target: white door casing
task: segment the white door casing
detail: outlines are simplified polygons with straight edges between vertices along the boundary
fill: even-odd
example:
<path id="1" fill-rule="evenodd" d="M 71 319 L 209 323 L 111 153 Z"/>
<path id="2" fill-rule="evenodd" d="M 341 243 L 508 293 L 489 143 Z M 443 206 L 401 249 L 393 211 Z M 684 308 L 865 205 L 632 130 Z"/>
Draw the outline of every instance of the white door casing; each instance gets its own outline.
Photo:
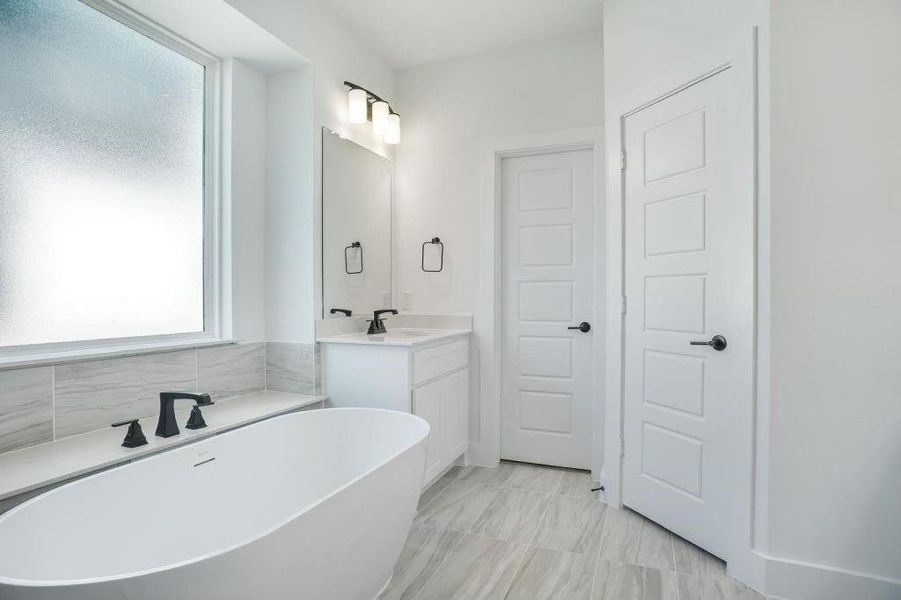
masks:
<path id="1" fill-rule="evenodd" d="M 567 328 L 593 319 L 594 232 L 593 212 L 594 182 L 593 151 L 585 150 L 552 152 L 503 159 L 501 168 L 502 232 L 502 371 L 501 394 L 502 411 L 501 456 L 506 459 L 586 469 L 591 468 L 593 383 L 593 334 Z"/>
<path id="2" fill-rule="evenodd" d="M 740 501 L 736 494 L 750 473 L 745 471 L 745 416 L 752 401 L 754 281 L 754 214 L 753 155 L 748 153 L 748 103 L 735 97 L 744 88 L 733 81 L 738 75 L 727 68 L 624 119 L 625 173 L 624 282 L 627 305 L 624 328 L 624 445 L 622 491 L 623 503 L 713 553 L 728 557 Z M 721 351 L 689 342 L 710 340 L 715 334 L 725 336 L 728 345 Z"/>

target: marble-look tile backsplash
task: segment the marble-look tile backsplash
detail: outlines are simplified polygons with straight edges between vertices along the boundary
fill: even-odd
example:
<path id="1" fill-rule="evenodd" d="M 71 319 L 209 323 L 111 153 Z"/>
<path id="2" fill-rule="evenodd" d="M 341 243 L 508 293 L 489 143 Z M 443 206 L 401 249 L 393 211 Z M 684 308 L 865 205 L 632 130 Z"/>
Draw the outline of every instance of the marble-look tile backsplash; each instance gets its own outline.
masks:
<path id="1" fill-rule="evenodd" d="M 0 371 L 0 453 L 102 428 L 118 420 L 156 415 L 159 410 L 159 391 L 206 391 L 216 400 L 266 389 L 266 343 L 259 342 L 77 362 L 58 365 Z"/>
<path id="2" fill-rule="evenodd" d="M 196 391 L 196 364 L 195 351 L 180 351 L 57 365 L 55 369 L 55 436 L 61 438 L 93 430 L 117 421 L 156 414 L 159 409 L 159 392 L 164 391 Z"/>
<path id="3" fill-rule="evenodd" d="M 318 344 L 283 342 L 268 342 L 266 346 L 266 386 L 268 390 L 307 394 L 318 394 L 320 390 Z"/>
<path id="4" fill-rule="evenodd" d="M 53 367 L 38 367 L 8 371 L 0 371 L 0 452 L 3 452 L 53 440 Z"/>
<path id="5" fill-rule="evenodd" d="M 210 394 L 213 400 L 239 395 L 261 390 L 266 388 L 265 371 L 266 363 L 264 343 L 256 343 L 197 349 L 197 390 Z"/>

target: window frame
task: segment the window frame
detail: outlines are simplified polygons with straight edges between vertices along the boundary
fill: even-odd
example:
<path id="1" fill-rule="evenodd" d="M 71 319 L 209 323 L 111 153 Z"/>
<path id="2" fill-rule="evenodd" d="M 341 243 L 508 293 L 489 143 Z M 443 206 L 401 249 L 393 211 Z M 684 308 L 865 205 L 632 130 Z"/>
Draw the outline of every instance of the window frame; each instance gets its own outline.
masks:
<path id="1" fill-rule="evenodd" d="M 223 230 L 223 203 L 222 198 L 223 178 L 221 141 L 223 137 L 221 113 L 222 77 L 222 60 L 130 8 L 114 0 L 77 0 L 89 8 L 93 9 L 157 43 L 204 67 L 203 214 L 203 331 L 195 332 L 58 342 L 0 347 L 0 369 L 41 364 L 52 364 L 97 358 L 123 356 L 217 345 L 232 343 L 230 322 L 226 318 L 230 311 L 226 299 L 224 269 L 228 256 L 228 238 Z"/>

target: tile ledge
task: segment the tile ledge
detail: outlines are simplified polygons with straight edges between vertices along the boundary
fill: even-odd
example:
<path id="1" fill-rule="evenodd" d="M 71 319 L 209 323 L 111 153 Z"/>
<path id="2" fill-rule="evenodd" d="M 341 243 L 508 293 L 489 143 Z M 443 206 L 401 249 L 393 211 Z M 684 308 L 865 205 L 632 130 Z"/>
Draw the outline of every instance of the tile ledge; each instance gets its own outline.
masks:
<path id="1" fill-rule="evenodd" d="M 212 340 L 178 341 L 139 345 L 107 346 L 93 348 L 12 356 L 0 357 L 0 371 L 43 366 L 50 366 L 95 360 L 155 354 L 238 344 L 241 340 L 229 339 L 216 339 Z"/>
<path id="2" fill-rule="evenodd" d="M 125 432 L 122 428 L 114 429 L 110 427 L 0 454 L 0 501 L 57 483 L 84 476 L 210 437 L 269 418 L 292 412 L 325 401 L 328 396 L 299 394 L 271 391 L 258 391 L 222 400 L 203 412 L 208 428 L 200 430 L 183 430 L 180 435 L 164 439 L 153 436 L 157 416 L 141 418 L 140 422 L 148 441 L 147 445 L 132 449 L 124 448 L 120 445 Z M 190 412 L 190 408 L 175 411 L 180 424 L 184 422 Z"/>

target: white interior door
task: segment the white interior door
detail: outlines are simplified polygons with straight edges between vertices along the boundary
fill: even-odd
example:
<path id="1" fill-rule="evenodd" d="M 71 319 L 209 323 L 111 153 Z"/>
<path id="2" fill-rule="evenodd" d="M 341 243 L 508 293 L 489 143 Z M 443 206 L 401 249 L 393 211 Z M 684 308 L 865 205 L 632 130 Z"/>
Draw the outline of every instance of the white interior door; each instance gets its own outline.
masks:
<path id="1" fill-rule="evenodd" d="M 729 68 L 625 119 L 625 286 L 627 301 L 625 328 L 623 503 L 713 553 L 726 556 L 734 520 L 736 480 L 751 476 L 743 470 L 745 450 L 741 428 L 746 403 L 751 402 L 753 302 L 753 250 L 754 222 L 752 118 L 749 100 L 738 97 L 737 75 Z M 709 342 L 715 336 L 724 336 L 726 348 L 691 344 Z"/>
<path id="2" fill-rule="evenodd" d="M 592 333 L 569 328 L 592 320 L 594 255 L 593 232 L 593 151 L 582 150 L 504 159 L 502 168 L 503 234 L 502 270 L 503 274 L 502 425 L 502 457 L 513 460 L 586 469 L 590 468 L 592 430 L 591 425 L 593 380 Z"/>

